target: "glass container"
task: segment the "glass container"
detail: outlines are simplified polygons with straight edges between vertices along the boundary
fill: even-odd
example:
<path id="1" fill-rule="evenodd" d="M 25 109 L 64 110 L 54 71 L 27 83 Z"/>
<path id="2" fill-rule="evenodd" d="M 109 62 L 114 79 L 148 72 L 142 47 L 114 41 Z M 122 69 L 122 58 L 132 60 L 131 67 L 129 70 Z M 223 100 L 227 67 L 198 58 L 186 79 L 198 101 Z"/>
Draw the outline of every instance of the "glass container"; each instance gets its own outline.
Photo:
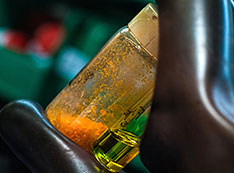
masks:
<path id="1" fill-rule="evenodd" d="M 127 26 L 120 29 L 106 44 L 100 51 L 74 78 L 48 106 L 46 110 L 49 121 L 62 133 L 80 146 L 88 151 L 97 151 L 98 141 L 108 134 L 113 134 L 117 138 L 122 138 L 127 144 L 132 145 L 131 152 L 132 156 L 126 157 L 124 163 L 119 164 L 120 168 L 110 168 L 110 166 L 106 166 L 108 170 L 117 171 L 125 165 L 139 152 L 138 146 L 140 141 L 139 134 L 133 134 L 134 140 L 130 139 L 132 131 L 127 131 L 131 126 L 134 130 L 134 125 L 130 125 L 132 121 L 140 116 L 150 105 L 153 93 L 155 80 L 158 46 L 158 17 L 154 4 L 148 4 Z M 137 145 L 132 144 L 128 140 L 136 141 Z"/>

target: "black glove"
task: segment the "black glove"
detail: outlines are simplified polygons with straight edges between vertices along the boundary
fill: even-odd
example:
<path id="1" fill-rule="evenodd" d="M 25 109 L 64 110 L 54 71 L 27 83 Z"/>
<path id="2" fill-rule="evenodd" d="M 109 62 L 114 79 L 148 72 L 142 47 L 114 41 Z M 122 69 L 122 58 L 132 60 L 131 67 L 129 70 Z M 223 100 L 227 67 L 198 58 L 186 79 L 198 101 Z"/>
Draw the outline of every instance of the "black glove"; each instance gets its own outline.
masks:
<path id="1" fill-rule="evenodd" d="M 234 24 L 233 1 L 225 0 L 163 0 L 158 3 L 159 9 L 160 43 L 159 52 L 159 63 L 154 100 L 143 140 L 140 153 L 144 163 L 150 169 L 158 172 L 201 173 L 207 173 L 234 172 L 234 98 Z"/>
<path id="2" fill-rule="evenodd" d="M 68 139 L 59 132 L 52 126 L 50 124 L 44 116 L 44 111 L 41 106 L 35 103 L 28 101 L 22 100 L 11 103 L 6 106 L 2 110 L 0 114 L 0 132 L 3 139 L 10 148 L 18 157 L 31 171 L 36 172 L 44 173 L 49 172 L 53 173 L 56 172 L 60 173 L 69 172 L 92 172 L 90 173 L 104 171 L 106 170 L 98 164 L 93 157 L 93 156 L 82 149 Z"/>

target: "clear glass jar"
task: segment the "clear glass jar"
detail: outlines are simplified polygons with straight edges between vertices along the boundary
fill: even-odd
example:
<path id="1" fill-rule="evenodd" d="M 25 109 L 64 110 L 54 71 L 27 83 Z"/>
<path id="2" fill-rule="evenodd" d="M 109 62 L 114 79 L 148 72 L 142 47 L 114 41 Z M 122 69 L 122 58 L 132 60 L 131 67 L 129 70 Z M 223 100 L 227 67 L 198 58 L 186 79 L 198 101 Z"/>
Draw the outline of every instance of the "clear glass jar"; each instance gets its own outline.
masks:
<path id="1" fill-rule="evenodd" d="M 126 137 L 125 132 L 130 122 L 138 117 L 150 106 L 150 102 L 153 94 L 155 79 L 157 59 L 156 57 L 157 53 L 158 27 L 157 13 L 153 4 L 148 4 L 128 25 L 128 27 L 124 27 L 117 32 L 107 43 L 101 50 L 77 75 L 61 92 L 48 106 L 46 110 L 48 118 L 53 125 L 66 136 L 83 148 L 92 152 L 94 142 L 96 146 L 100 145 L 96 141 L 108 132 L 121 137 Z M 134 156 L 140 151 L 137 149 L 133 154 Z M 127 163 L 134 157 L 130 157 L 125 163 Z M 112 167 L 112 171 L 121 169 Z"/>

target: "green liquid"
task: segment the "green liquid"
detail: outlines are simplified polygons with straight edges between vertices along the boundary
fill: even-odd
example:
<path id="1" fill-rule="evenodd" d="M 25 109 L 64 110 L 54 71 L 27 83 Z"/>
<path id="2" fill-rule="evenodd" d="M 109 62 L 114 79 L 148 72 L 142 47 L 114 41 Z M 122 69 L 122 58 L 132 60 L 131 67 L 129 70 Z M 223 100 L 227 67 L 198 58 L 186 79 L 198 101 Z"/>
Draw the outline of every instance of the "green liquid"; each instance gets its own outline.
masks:
<path id="1" fill-rule="evenodd" d="M 132 160 L 139 152 L 140 138 L 132 133 L 122 130 L 118 130 L 110 131 L 112 130 L 108 130 L 97 140 L 96 144 L 93 149 L 93 152 L 97 160 L 105 167 L 110 171 L 114 172 L 118 172 Z"/>

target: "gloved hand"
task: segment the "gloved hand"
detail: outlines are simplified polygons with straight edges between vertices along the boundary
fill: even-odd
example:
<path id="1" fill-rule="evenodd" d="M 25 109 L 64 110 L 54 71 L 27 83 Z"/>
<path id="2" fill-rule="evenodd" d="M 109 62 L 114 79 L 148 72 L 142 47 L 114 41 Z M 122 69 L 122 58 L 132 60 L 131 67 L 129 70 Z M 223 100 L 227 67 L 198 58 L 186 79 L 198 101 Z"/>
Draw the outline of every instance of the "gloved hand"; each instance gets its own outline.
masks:
<path id="1" fill-rule="evenodd" d="M 144 163 L 151 170 L 155 172 L 203 173 L 214 172 L 234 173 L 234 80 L 234 24 L 233 1 L 227 0 L 163 0 L 158 2 L 159 10 L 160 42 L 159 51 L 159 62 L 155 93 L 154 99 L 151 112 L 142 142 L 140 153 Z"/>
<path id="2" fill-rule="evenodd" d="M 190 0 L 168 0 L 159 2 L 160 30 L 160 41 L 159 62 L 156 89 L 152 109 L 143 138 L 140 152 L 145 165 L 153 172 L 213 172 L 234 172 L 234 128 L 233 123 L 234 111 L 233 107 L 234 103 L 233 76 L 234 72 L 233 61 L 233 25 L 233 15 L 231 1 L 219 0 L 200 0 L 196 1 Z M 50 125 L 44 116 L 44 112 L 40 106 L 34 103 L 26 101 L 19 101 L 10 104 L 1 111 L 0 120 L 0 133 L 4 140 L 19 158 L 32 170 L 36 172 L 97 172 L 103 169 L 91 156 L 65 137 Z"/>
<path id="3" fill-rule="evenodd" d="M 3 139 L 24 164 L 34 172 L 56 172 L 60 173 L 67 172 L 92 172 L 90 173 L 96 172 L 105 171 L 105 169 L 99 165 L 91 155 L 79 147 L 64 136 L 53 127 L 47 120 L 44 115 L 44 111 L 39 104 L 24 100 L 20 100 L 9 104 L 2 109 L 0 115 L 0 132 Z"/>

